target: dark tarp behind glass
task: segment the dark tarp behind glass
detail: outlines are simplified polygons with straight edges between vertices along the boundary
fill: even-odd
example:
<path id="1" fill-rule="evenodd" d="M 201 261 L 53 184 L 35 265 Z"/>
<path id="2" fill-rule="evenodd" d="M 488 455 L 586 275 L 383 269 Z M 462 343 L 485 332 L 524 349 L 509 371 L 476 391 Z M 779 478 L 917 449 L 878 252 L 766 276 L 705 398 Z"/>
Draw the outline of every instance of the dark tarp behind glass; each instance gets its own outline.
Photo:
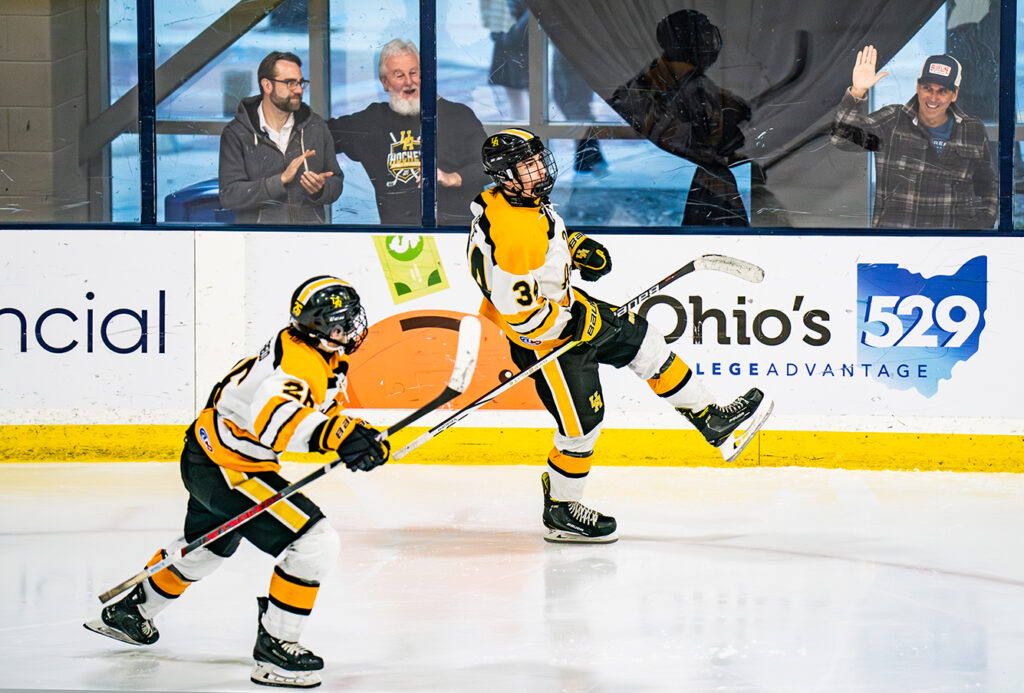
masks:
<path id="1" fill-rule="evenodd" d="M 944 3 L 940 0 L 870 0 L 849 4 L 803 0 L 783 3 L 760 0 L 710 0 L 691 2 L 599 0 L 584 3 L 559 0 L 527 0 L 529 7 L 552 42 L 592 88 L 642 135 L 663 149 L 700 165 L 689 194 L 683 224 L 741 226 L 748 225 L 729 167 L 745 159 L 753 162 L 752 180 L 764 199 L 755 208 L 775 207 L 762 183 L 765 170 L 826 133 L 835 109 L 851 79 L 851 71 L 857 51 L 869 42 L 878 49 L 880 66 L 890 59 Z M 666 44 L 681 46 L 679 59 L 697 64 L 697 70 L 685 79 L 659 74 L 656 62 Z M 660 45 L 656 33 L 660 20 L 675 12 L 673 24 L 663 24 Z"/>

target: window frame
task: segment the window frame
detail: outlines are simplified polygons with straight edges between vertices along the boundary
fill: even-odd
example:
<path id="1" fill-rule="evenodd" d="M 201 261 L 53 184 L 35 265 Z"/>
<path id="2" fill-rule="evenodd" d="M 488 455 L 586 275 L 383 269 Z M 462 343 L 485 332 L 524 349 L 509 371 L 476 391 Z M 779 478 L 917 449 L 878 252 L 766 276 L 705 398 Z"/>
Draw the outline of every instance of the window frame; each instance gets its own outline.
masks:
<path id="1" fill-rule="evenodd" d="M 1024 97 L 1016 94 L 1016 30 L 1019 22 L 1017 0 L 1000 0 L 999 100 L 997 145 L 998 213 L 995 229 L 981 231 L 939 230 L 765 227 L 735 229 L 703 226 L 586 227 L 589 233 L 691 234 L 888 236 L 910 235 L 928 237 L 957 236 L 997 237 L 1024 236 L 1024 229 L 1014 230 L 1014 150 L 1024 139 L 1024 123 L 1016 122 L 1015 99 Z M 138 57 L 138 118 L 134 126 L 122 131 L 139 133 L 139 159 L 140 221 L 71 223 L 45 222 L 0 222 L 0 229 L 39 228 L 52 229 L 233 230 L 254 231 L 250 225 L 167 222 L 157 220 L 157 134 L 201 134 L 218 136 L 227 123 L 223 121 L 157 121 L 157 96 L 154 0 L 137 0 Z M 422 150 L 423 182 L 422 189 L 423 213 L 420 227 L 374 225 L 370 228 L 388 231 L 464 232 L 463 228 L 438 226 L 435 217 L 436 187 L 436 103 L 437 85 L 436 0 L 419 0 L 419 48 L 421 56 Z M 532 13 L 529 22 L 529 127 L 543 138 L 572 138 L 578 125 L 548 122 L 548 40 Z M 330 0 L 309 0 L 310 14 L 321 18 L 310 26 L 310 78 L 315 86 L 310 94 L 310 104 L 316 112 L 325 113 L 330 103 Z M 622 139 L 637 139 L 637 135 L 627 126 L 597 124 L 596 131 Z M 329 223 L 312 231 L 364 231 L 369 225 Z M 98 156 L 92 170 L 109 173 L 109 156 Z M 106 31 L 92 33 L 102 37 L 101 57 L 94 58 L 105 63 L 109 38 Z M 295 226 L 259 226 L 260 231 L 296 231 Z M 91 198 L 110 198 L 93 190 Z M 267 5 L 277 6 L 281 0 L 267 0 Z M 488 127 L 503 127 L 504 123 L 487 123 Z"/>

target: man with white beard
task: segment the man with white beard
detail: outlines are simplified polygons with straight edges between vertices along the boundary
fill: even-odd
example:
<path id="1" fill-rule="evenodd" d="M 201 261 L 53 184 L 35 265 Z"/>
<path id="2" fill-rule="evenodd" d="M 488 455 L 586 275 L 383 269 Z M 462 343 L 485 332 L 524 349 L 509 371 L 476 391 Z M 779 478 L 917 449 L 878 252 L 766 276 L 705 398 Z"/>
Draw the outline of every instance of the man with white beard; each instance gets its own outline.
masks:
<path id="1" fill-rule="evenodd" d="M 332 118 L 327 122 L 335 144 L 335 150 L 362 164 L 374 187 L 381 224 L 390 225 L 421 225 L 421 169 L 420 62 L 417 48 L 412 42 L 394 39 L 381 48 L 378 64 L 379 77 L 390 101 L 374 103 L 354 114 Z M 483 126 L 469 107 L 438 97 L 437 102 L 437 224 L 444 226 L 467 226 L 471 220 L 469 204 L 478 192 L 489 182 L 480 166 L 478 144 L 485 136 Z"/>

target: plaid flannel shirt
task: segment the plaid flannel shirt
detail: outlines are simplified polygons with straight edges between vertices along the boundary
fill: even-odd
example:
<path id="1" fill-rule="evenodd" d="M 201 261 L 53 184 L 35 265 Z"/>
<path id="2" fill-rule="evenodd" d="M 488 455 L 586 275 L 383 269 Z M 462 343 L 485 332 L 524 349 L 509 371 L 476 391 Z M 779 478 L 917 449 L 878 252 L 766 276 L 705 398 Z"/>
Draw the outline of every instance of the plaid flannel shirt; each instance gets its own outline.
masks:
<path id="1" fill-rule="evenodd" d="M 940 155 L 931 144 L 931 135 L 918 120 L 918 102 L 916 94 L 906 105 L 889 105 L 865 116 L 861 108 L 867 99 L 856 99 L 848 88 L 836 112 L 831 131 L 831 143 L 844 150 L 867 149 L 875 154 L 876 181 L 873 226 L 891 228 L 991 229 L 997 217 L 997 181 L 991 162 L 989 144 L 983 122 L 967 115 L 953 103 L 949 111 L 954 119 L 952 132 Z"/>

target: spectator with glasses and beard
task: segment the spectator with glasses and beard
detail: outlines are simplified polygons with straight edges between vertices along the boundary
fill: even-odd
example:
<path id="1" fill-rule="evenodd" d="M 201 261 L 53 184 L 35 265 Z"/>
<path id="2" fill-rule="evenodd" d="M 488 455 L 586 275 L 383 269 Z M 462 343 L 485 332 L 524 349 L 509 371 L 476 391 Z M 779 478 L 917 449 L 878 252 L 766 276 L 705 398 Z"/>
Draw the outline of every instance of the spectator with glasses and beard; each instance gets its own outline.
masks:
<path id="1" fill-rule="evenodd" d="M 332 140 L 325 121 L 301 100 L 308 81 L 303 78 L 300 59 L 292 53 L 273 51 L 262 60 L 257 73 L 261 94 L 241 99 L 234 119 L 226 126 L 221 136 L 219 163 L 219 195 L 223 208 L 235 210 L 238 223 L 321 224 L 327 220 L 325 207 L 340 198 L 344 178 L 335 155 Z"/>

